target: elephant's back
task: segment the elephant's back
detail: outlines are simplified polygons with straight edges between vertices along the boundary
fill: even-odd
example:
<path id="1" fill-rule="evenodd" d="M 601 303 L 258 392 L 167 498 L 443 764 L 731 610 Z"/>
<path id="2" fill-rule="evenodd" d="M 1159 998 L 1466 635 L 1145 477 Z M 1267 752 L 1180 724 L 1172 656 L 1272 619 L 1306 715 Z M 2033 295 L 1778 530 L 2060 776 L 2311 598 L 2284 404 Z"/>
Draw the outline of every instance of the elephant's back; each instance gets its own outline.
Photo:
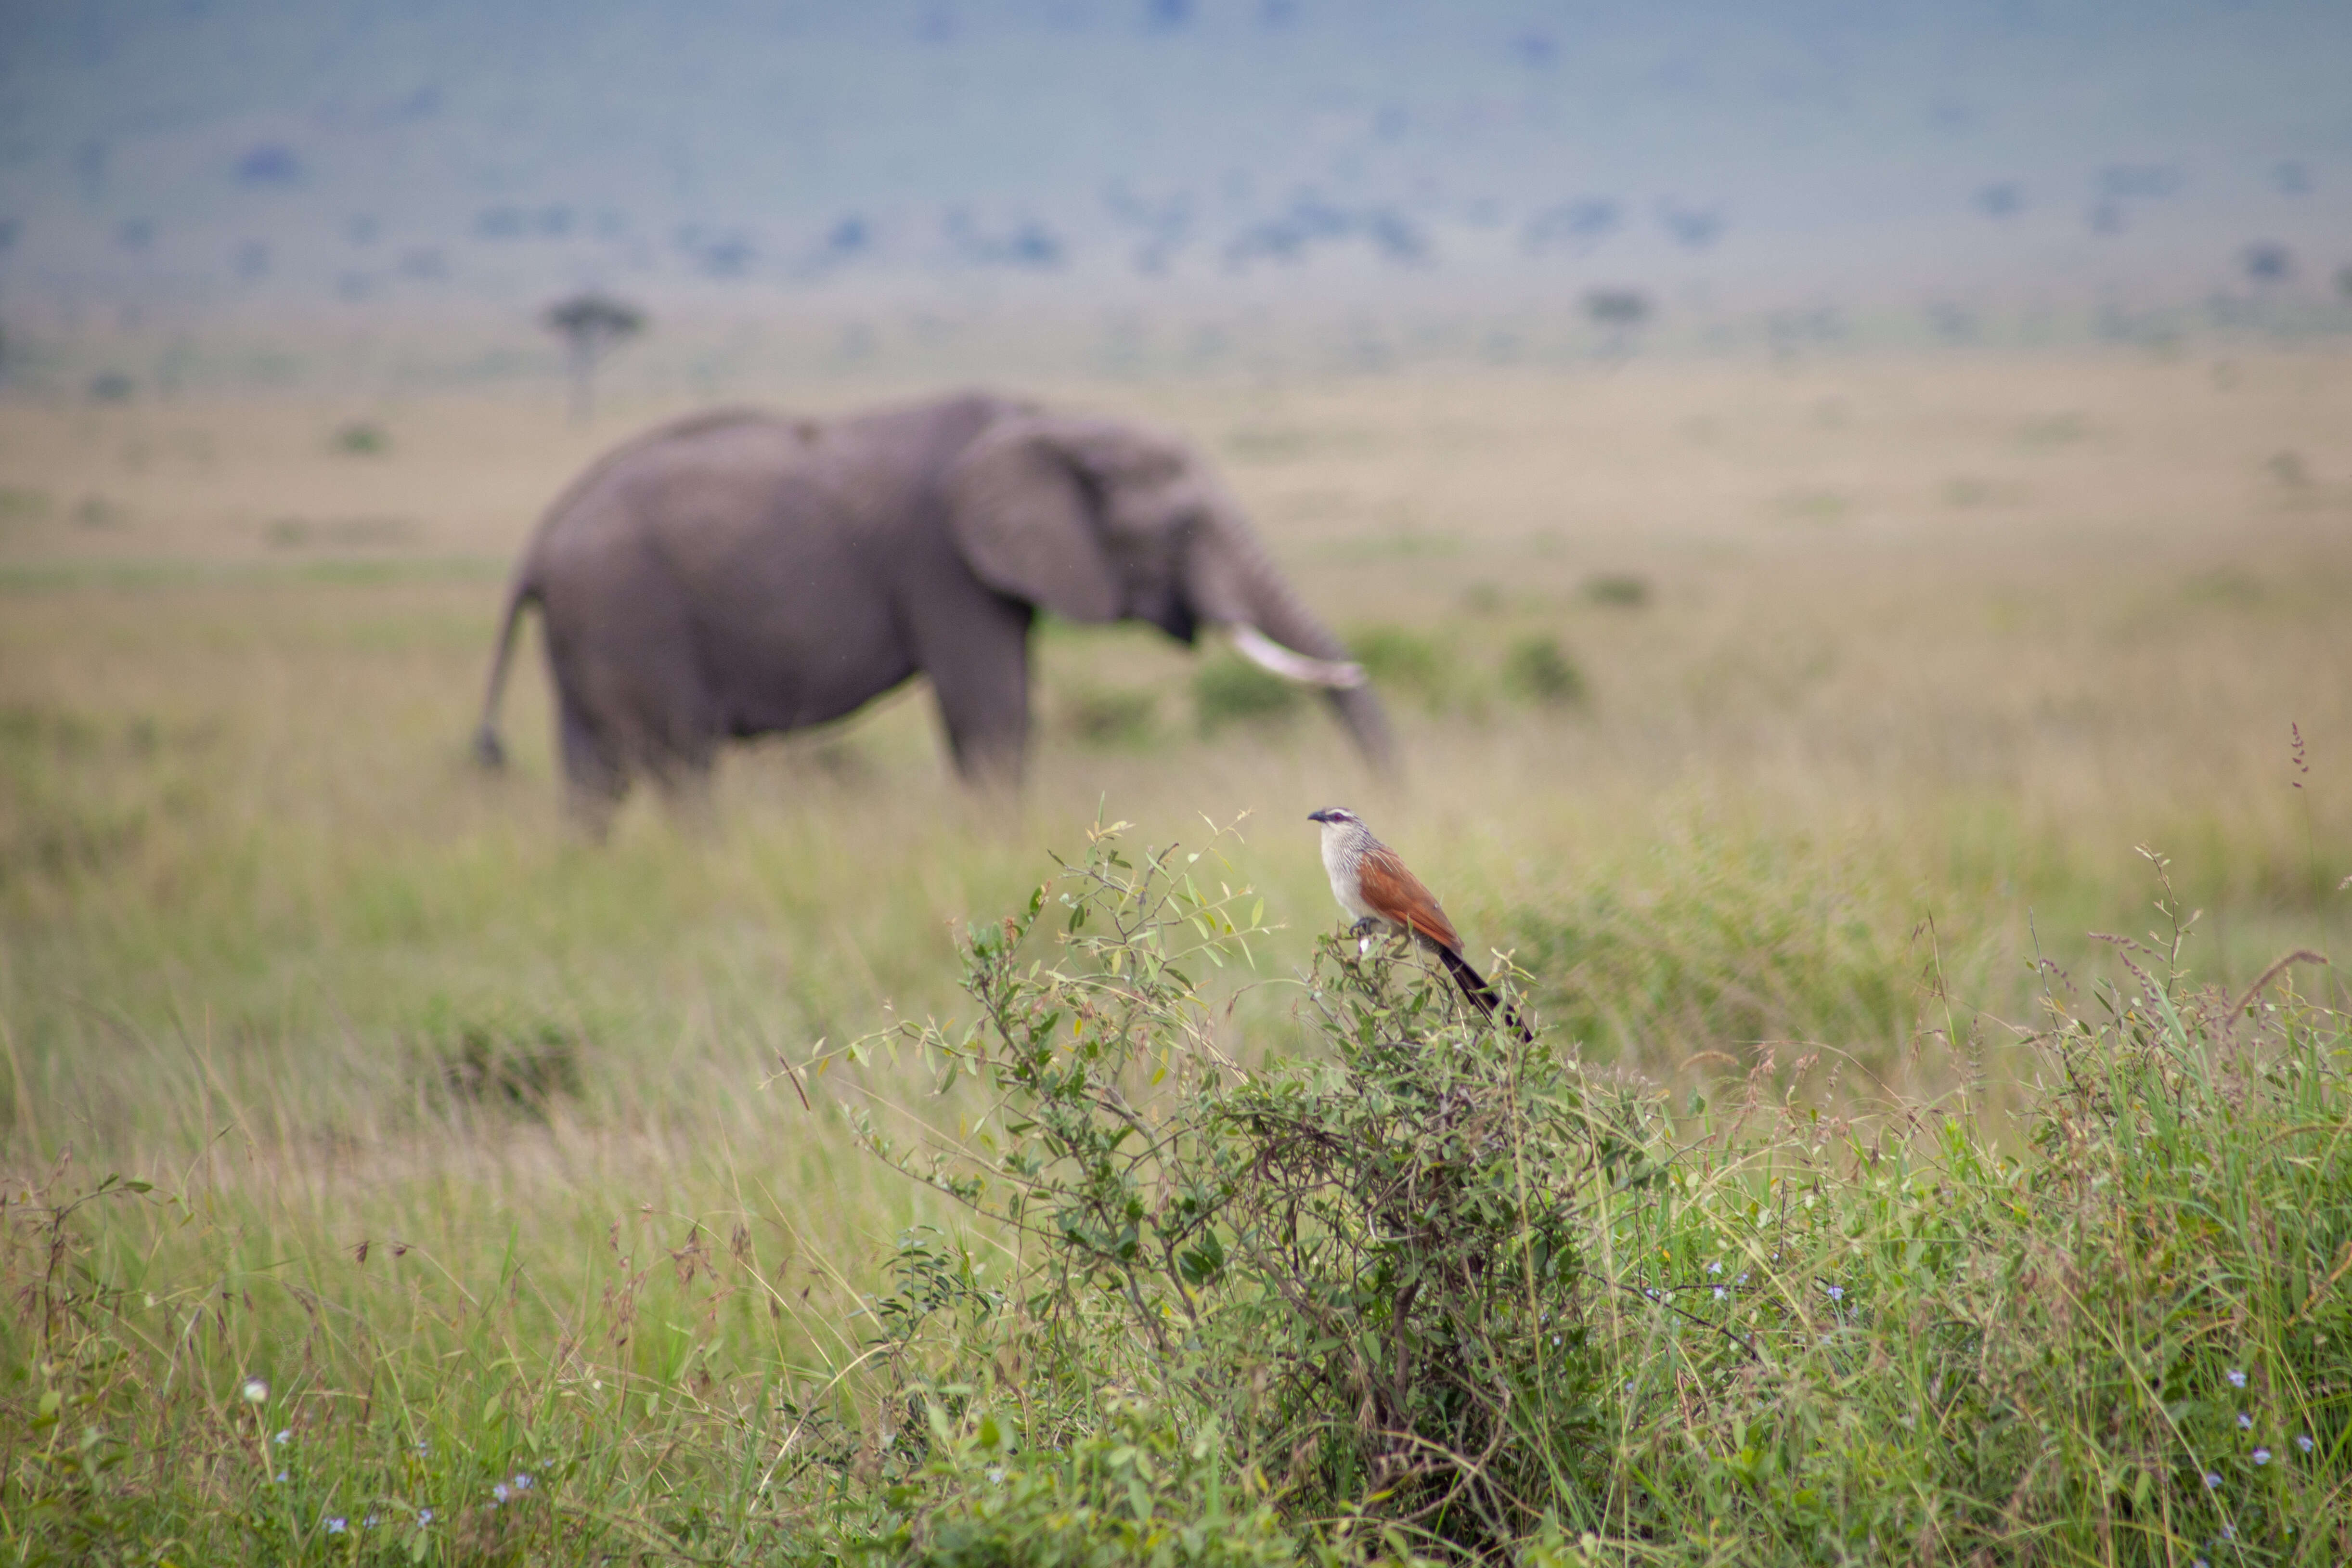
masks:
<path id="1" fill-rule="evenodd" d="M 571 552 L 643 516 L 646 503 L 659 504 L 665 493 L 683 484 L 733 474 L 746 478 L 787 467 L 810 438 L 813 426 L 757 409 L 728 408 L 691 415 L 640 434 L 603 455 L 562 491 L 544 514 L 534 542 L 537 552 Z"/>

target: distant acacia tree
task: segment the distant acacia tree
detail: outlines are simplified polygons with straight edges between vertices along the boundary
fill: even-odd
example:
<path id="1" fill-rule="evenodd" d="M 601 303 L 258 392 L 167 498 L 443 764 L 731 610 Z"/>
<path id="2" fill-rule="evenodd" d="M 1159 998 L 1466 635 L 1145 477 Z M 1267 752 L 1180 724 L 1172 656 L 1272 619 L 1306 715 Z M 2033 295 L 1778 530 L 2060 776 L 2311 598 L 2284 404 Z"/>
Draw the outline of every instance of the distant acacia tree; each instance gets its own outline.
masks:
<path id="1" fill-rule="evenodd" d="M 545 327 L 564 340 L 571 386 L 570 416 L 575 424 L 587 424 L 593 411 L 593 376 L 597 364 L 620 342 L 641 332 L 646 324 L 644 313 L 634 306 L 593 290 L 560 301 L 549 308 L 542 318 Z"/>

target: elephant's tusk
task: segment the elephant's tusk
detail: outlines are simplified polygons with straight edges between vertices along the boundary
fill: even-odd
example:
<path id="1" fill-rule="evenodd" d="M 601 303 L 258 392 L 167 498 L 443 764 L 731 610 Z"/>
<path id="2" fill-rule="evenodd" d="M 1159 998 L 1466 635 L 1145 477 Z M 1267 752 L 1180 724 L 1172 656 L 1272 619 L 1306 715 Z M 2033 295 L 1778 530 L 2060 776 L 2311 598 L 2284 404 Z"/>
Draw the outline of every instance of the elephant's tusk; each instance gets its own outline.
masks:
<path id="1" fill-rule="evenodd" d="M 1361 666 L 1354 662 L 1319 659 L 1286 647 L 1248 624 L 1234 624 L 1232 630 L 1234 646 L 1243 656 L 1273 673 L 1296 681 L 1339 689 L 1350 689 L 1362 686 L 1367 679 Z"/>

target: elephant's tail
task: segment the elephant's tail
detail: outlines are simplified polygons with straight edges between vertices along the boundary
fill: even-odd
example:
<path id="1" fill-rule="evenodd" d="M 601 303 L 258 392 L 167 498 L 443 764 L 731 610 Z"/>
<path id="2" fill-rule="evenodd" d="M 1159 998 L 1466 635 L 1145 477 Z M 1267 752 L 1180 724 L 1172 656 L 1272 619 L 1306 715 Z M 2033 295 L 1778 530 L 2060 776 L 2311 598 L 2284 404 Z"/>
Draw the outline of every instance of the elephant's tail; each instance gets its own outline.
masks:
<path id="1" fill-rule="evenodd" d="M 504 767 L 507 754 L 498 731 L 499 710 L 521 616 L 526 607 L 540 602 L 540 589 L 529 574 L 519 574 L 509 592 L 497 641 L 480 719 L 472 742 L 477 763 L 492 771 Z"/>

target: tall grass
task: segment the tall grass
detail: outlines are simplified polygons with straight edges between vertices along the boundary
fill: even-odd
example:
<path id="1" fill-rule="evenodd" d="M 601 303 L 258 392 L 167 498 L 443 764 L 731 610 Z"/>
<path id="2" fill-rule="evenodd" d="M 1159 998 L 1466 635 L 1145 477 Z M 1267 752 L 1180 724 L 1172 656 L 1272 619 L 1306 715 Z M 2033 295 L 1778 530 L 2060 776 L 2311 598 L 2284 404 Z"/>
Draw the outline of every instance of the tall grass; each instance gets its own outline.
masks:
<path id="1" fill-rule="evenodd" d="M 940 1563 L 1457 1559 L 1836 1562 L 1862 1558 L 2336 1562 L 2352 1542 L 2352 1027 L 2295 990 L 2293 953 L 2239 994 L 2195 982 L 2168 888 L 2168 943 L 2125 950 L 2122 983 L 2079 1002 L 2051 981 L 2042 1026 L 2009 1042 L 2022 1095 L 2014 1143 L 1969 1094 L 1848 1121 L 1774 1089 L 1765 1068 L 1681 1105 L 1582 1066 L 1549 1032 L 1524 1048 L 1460 1005 L 1442 975 L 1327 939 L 1294 995 L 1308 1048 L 1237 1058 L 1228 1003 L 1205 980 L 1265 944 L 1262 900 L 1198 852 L 1127 845 L 1114 828 L 1024 903 L 963 939 L 971 1024 L 913 1024 L 782 1067 L 798 1100 L 903 1038 L 936 1075 L 929 1096 L 888 1072 L 856 1084 L 857 1139 L 972 1215 L 902 1228 L 879 1289 L 860 1300 L 791 1197 L 753 1185 L 732 1153 L 733 1212 L 509 1216 L 505 1247 L 454 1268 L 396 1230 L 324 1248 L 281 1171 L 269 1205 L 222 1203 L 219 1184 L 81 1176 L 66 1162 L 7 1194 L 8 1524 L 20 1561 L 547 1560 L 601 1555 L 751 1562 L 872 1555 Z"/>

